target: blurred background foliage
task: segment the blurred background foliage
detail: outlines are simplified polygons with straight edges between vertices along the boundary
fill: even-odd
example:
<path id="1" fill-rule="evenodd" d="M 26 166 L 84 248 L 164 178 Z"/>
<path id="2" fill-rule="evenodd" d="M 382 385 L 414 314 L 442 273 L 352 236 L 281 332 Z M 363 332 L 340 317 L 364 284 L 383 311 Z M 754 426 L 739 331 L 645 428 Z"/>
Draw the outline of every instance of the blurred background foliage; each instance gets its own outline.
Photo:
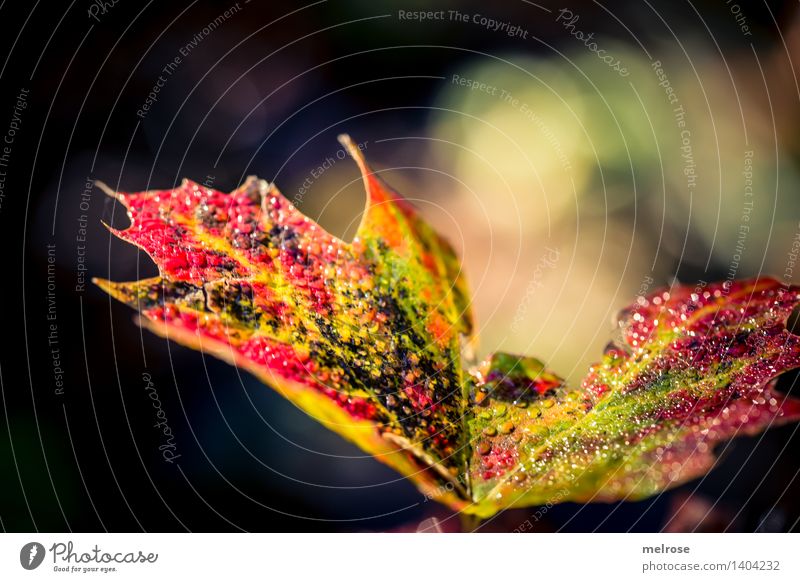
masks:
<path id="1" fill-rule="evenodd" d="M 170 187 L 184 176 L 230 190 L 251 173 L 274 181 L 300 208 L 338 236 L 353 237 L 364 202 L 355 164 L 338 158 L 337 132 L 349 132 L 387 181 L 412 201 L 457 246 L 473 290 L 481 356 L 498 349 L 535 355 L 575 383 L 613 335 L 613 315 L 639 295 L 669 284 L 772 274 L 783 278 L 800 217 L 797 60 L 800 56 L 800 18 L 794 2 L 738 2 L 751 34 L 745 34 L 725 2 L 569 2 L 576 25 L 629 71 L 621 77 L 557 20 L 561 3 L 510 2 L 330 1 L 305 5 L 292 2 L 246 3 L 187 52 L 146 115 L 136 116 L 165 66 L 233 2 L 180 5 L 119 3 L 94 23 L 82 7 L 2 9 L 12 94 L 29 85 L 32 101 L 9 180 L 20 194 L 6 202 L 0 215 L 9 245 L 25 245 L 11 254 L 25 261 L 25 286 L 5 291 L 14 306 L 26 301 L 6 322 L 27 340 L 3 352 L 8 438 L 0 446 L 5 478 L 0 514 L 7 529 L 140 529 L 359 530 L 411 529 L 430 514 L 453 523 L 393 473 L 328 432 L 252 379 L 220 363 L 137 331 L 128 312 L 92 289 L 75 293 L 75 233 L 80 194 L 87 176 L 126 191 Z M 791 427 L 729 446 L 719 469 L 700 482 L 642 504 L 553 507 L 534 530 L 791 529 L 800 515 L 798 438 Z M 148 258 L 109 236 L 98 221 L 125 226 L 120 209 L 96 192 L 91 201 L 87 264 L 91 275 L 127 280 L 156 273 Z M 68 387 L 64 399 L 52 396 L 44 296 L 47 241 L 58 245 L 59 317 Z M 162 461 L 141 379 L 144 369 L 152 375 L 184 456 L 179 469 Z M 407 21 L 399 17 L 400 10 L 457 10 L 470 20 Z M 475 14 L 522 27 L 526 38 L 512 37 L 471 21 Z M 485 528 L 513 531 L 533 513 L 523 510 L 506 513 Z M 679 102 L 671 104 L 652 64 L 658 60 Z M 694 177 L 687 176 L 681 129 L 689 130 Z M 685 128 L 678 127 L 675 106 L 685 111 Z M 457 78 L 497 89 L 470 89 Z"/>

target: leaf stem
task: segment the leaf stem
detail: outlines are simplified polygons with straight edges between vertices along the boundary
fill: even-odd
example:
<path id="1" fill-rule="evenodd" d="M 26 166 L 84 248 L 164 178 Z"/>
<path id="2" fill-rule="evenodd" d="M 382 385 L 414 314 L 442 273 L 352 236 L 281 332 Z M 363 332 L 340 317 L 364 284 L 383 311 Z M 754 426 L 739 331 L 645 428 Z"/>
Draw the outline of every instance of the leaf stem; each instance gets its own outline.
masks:
<path id="1" fill-rule="evenodd" d="M 479 517 L 473 514 L 462 513 L 459 514 L 460 518 L 461 526 L 461 533 L 476 533 L 483 520 Z"/>

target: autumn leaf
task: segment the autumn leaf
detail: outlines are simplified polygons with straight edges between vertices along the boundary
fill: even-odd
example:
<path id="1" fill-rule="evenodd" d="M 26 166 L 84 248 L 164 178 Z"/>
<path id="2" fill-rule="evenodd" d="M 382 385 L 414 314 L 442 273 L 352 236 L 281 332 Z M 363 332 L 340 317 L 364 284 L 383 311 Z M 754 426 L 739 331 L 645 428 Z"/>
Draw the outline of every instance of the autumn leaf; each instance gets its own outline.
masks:
<path id="1" fill-rule="evenodd" d="M 127 208 L 131 223 L 125 230 L 111 229 L 114 234 L 146 251 L 159 267 L 160 277 L 122 284 L 97 279 L 97 285 L 141 313 L 143 324 L 156 333 L 211 354 L 253 373 L 322 423 L 409 477 L 431 496 L 456 504 L 468 494 L 459 480 L 465 464 L 462 427 L 464 375 L 460 357 L 462 336 L 469 337 L 472 327 L 468 296 L 458 261 L 450 246 L 419 217 L 412 207 L 368 169 L 357 147 L 345 137 L 341 138 L 361 168 L 367 193 L 366 209 L 352 244 L 333 236 L 296 209 L 274 186 L 252 177 L 228 195 L 187 180 L 173 190 L 112 194 Z"/>
<path id="2" fill-rule="evenodd" d="M 622 346 L 609 346 L 601 362 L 591 367 L 580 388 L 570 390 L 536 360 L 496 354 L 474 373 L 473 399 L 476 411 L 468 424 L 473 451 L 468 468 L 475 505 L 469 511 L 486 517 L 503 508 L 569 501 L 586 502 L 594 501 L 639 500 L 704 474 L 713 466 L 716 445 L 738 435 L 753 435 L 769 427 L 800 419 L 800 400 L 777 393 L 773 388 L 775 376 L 800 364 L 800 338 L 786 331 L 785 323 L 799 299 L 797 288 L 785 288 L 772 279 L 709 285 L 701 289 L 683 286 L 661 291 L 640 300 L 621 314 Z"/>
<path id="3" fill-rule="evenodd" d="M 112 233 L 146 251 L 159 267 L 160 276 L 130 283 L 95 280 L 106 292 L 140 312 L 142 324 L 159 334 L 223 359 L 254 374 L 323 424 L 414 481 L 424 494 L 464 513 L 487 517 L 505 508 L 566 501 L 605 501 L 643 498 L 706 473 L 714 462 L 714 447 L 727 439 L 800 418 L 800 401 L 777 394 L 771 386 L 777 374 L 800 365 L 800 339 L 786 330 L 785 321 L 800 300 L 798 290 L 769 279 L 710 285 L 703 288 L 676 287 L 641 299 L 621 316 L 622 345 L 610 347 L 578 389 L 570 389 L 537 359 L 498 353 L 473 369 L 461 354 L 473 344 L 469 294 L 455 252 L 405 201 L 368 168 L 359 150 L 344 136 L 340 138 L 360 166 L 367 194 L 366 210 L 352 243 L 334 237 L 296 209 L 273 185 L 252 177 L 228 195 L 187 180 L 172 190 L 111 194 L 127 208 L 132 225 Z"/>

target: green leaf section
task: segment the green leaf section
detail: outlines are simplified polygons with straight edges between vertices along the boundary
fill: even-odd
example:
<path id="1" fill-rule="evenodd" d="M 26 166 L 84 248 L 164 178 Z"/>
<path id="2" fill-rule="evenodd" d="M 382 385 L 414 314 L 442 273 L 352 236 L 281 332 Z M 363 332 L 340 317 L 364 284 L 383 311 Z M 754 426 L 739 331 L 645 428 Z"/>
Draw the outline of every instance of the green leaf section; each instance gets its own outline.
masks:
<path id="1" fill-rule="evenodd" d="M 487 517 L 505 508 L 568 501 L 606 501 L 643 498 L 704 474 L 713 464 L 715 447 L 727 439 L 800 418 L 799 401 L 776 393 L 771 385 L 777 375 L 800 364 L 798 337 L 786 331 L 785 320 L 798 303 L 798 289 L 767 279 L 708 285 L 701 288 L 677 287 L 642 298 L 620 315 L 622 342 L 610 347 L 577 389 L 572 389 L 536 359 L 497 353 L 477 368 L 465 371 L 461 346 L 473 344 L 469 294 L 456 253 L 405 201 L 370 170 L 357 147 L 345 135 L 341 139 L 361 167 L 368 202 L 354 241 L 337 239 L 300 212 L 272 185 L 252 177 L 232 193 L 222 193 L 187 180 L 175 189 L 111 194 L 127 208 L 132 225 L 112 233 L 146 251 L 159 267 L 160 276 L 135 282 L 96 281 L 105 291 L 139 311 L 142 323 L 158 334 L 223 359 L 254 374 L 320 422 L 411 479 L 428 496 L 466 513 Z"/>
<path id="2" fill-rule="evenodd" d="M 469 472 L 474 504 L 465 511 L 486 517 L 504 508 L 564 502 L 639 500 L 705 474 L 712 466 L 719 443 L 740 435 L 752 435 L 772 426 L 800 419 L 800 400 L 775 392 L 773 379 L 780 373 L 800 365 L 799 338 L 786 330 L 785 321 L 799 301 L 797 288 L 785 288 L 773 279 L 711 285 L 700 290 L 682 286 L 644 298 L 621 314 L 622 345 L 609 347 L 600 363 L 593 366 L 579 389 L 568 389 L 536 360 L 496 354 L 476 372 L 472 393 L 475 413 L 468 426 L 472 445 Z"/>

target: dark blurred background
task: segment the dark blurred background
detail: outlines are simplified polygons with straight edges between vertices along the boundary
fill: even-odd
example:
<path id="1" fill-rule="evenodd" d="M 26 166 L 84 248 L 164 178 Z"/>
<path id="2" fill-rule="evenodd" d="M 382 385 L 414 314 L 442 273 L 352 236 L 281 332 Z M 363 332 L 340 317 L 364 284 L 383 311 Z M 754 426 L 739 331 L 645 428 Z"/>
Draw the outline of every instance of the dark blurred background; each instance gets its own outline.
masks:
<path id="1" fill-rule="evenodd" d="M 414 531 L 423 520 L 437 516 L 444 529 L 457 529 L 457 521 L 389 470 L 323 428 L 251 377 L 225 364 L 138 330 L 131 313 L 88 283 L 91 276 L 127 281 L 157 273 L 148 257 L 110 236 L 100 222 L 126 226 L 119 205 L 86 183 L 98 179 L 121 191 L 173 187 L 183 176 L 229 191 L 251 173 L 276 182 L 286 196 L 335 234 L 352 237 L 364 200 L 354 163 L 337 159 L 337 133 L 346 132 L 363 145 L 367 156 L 458 248 L 472 285 L 483 355 L 496 348 L 536 355 L 576 383 L 612 335 L 612 315 L 639 295 L 677 280 L 689 283 L 769 274 L 798 283 L 789 263 L 800 228 L 800 91 L 795 65 L 800 57 L 800 15 L 795 1 L 478 2 L 366 1 L 274 2 L 76 2 L 0 2 L 2 69 L 0 230 L 3 242 L 0 450 L 0 527 L 5 530 L 216 531 Z M 508 511 L 482 527 L 487 531 L 512 531 L 530 521 L 532 531 L 784 531 L 800 527 L 800 439 L 791 425 L 727 445 L 717 468 L 705 478 L 645 502 Z M 150 395 L 155 391 L 175 438 L 175 462 L 165 462 Z M 418 22 L 403 15 L 417 10 L 444 11 L 440 19 Z M 321 173 L 316 170 L 328 157 L 337 161 Z"/>

